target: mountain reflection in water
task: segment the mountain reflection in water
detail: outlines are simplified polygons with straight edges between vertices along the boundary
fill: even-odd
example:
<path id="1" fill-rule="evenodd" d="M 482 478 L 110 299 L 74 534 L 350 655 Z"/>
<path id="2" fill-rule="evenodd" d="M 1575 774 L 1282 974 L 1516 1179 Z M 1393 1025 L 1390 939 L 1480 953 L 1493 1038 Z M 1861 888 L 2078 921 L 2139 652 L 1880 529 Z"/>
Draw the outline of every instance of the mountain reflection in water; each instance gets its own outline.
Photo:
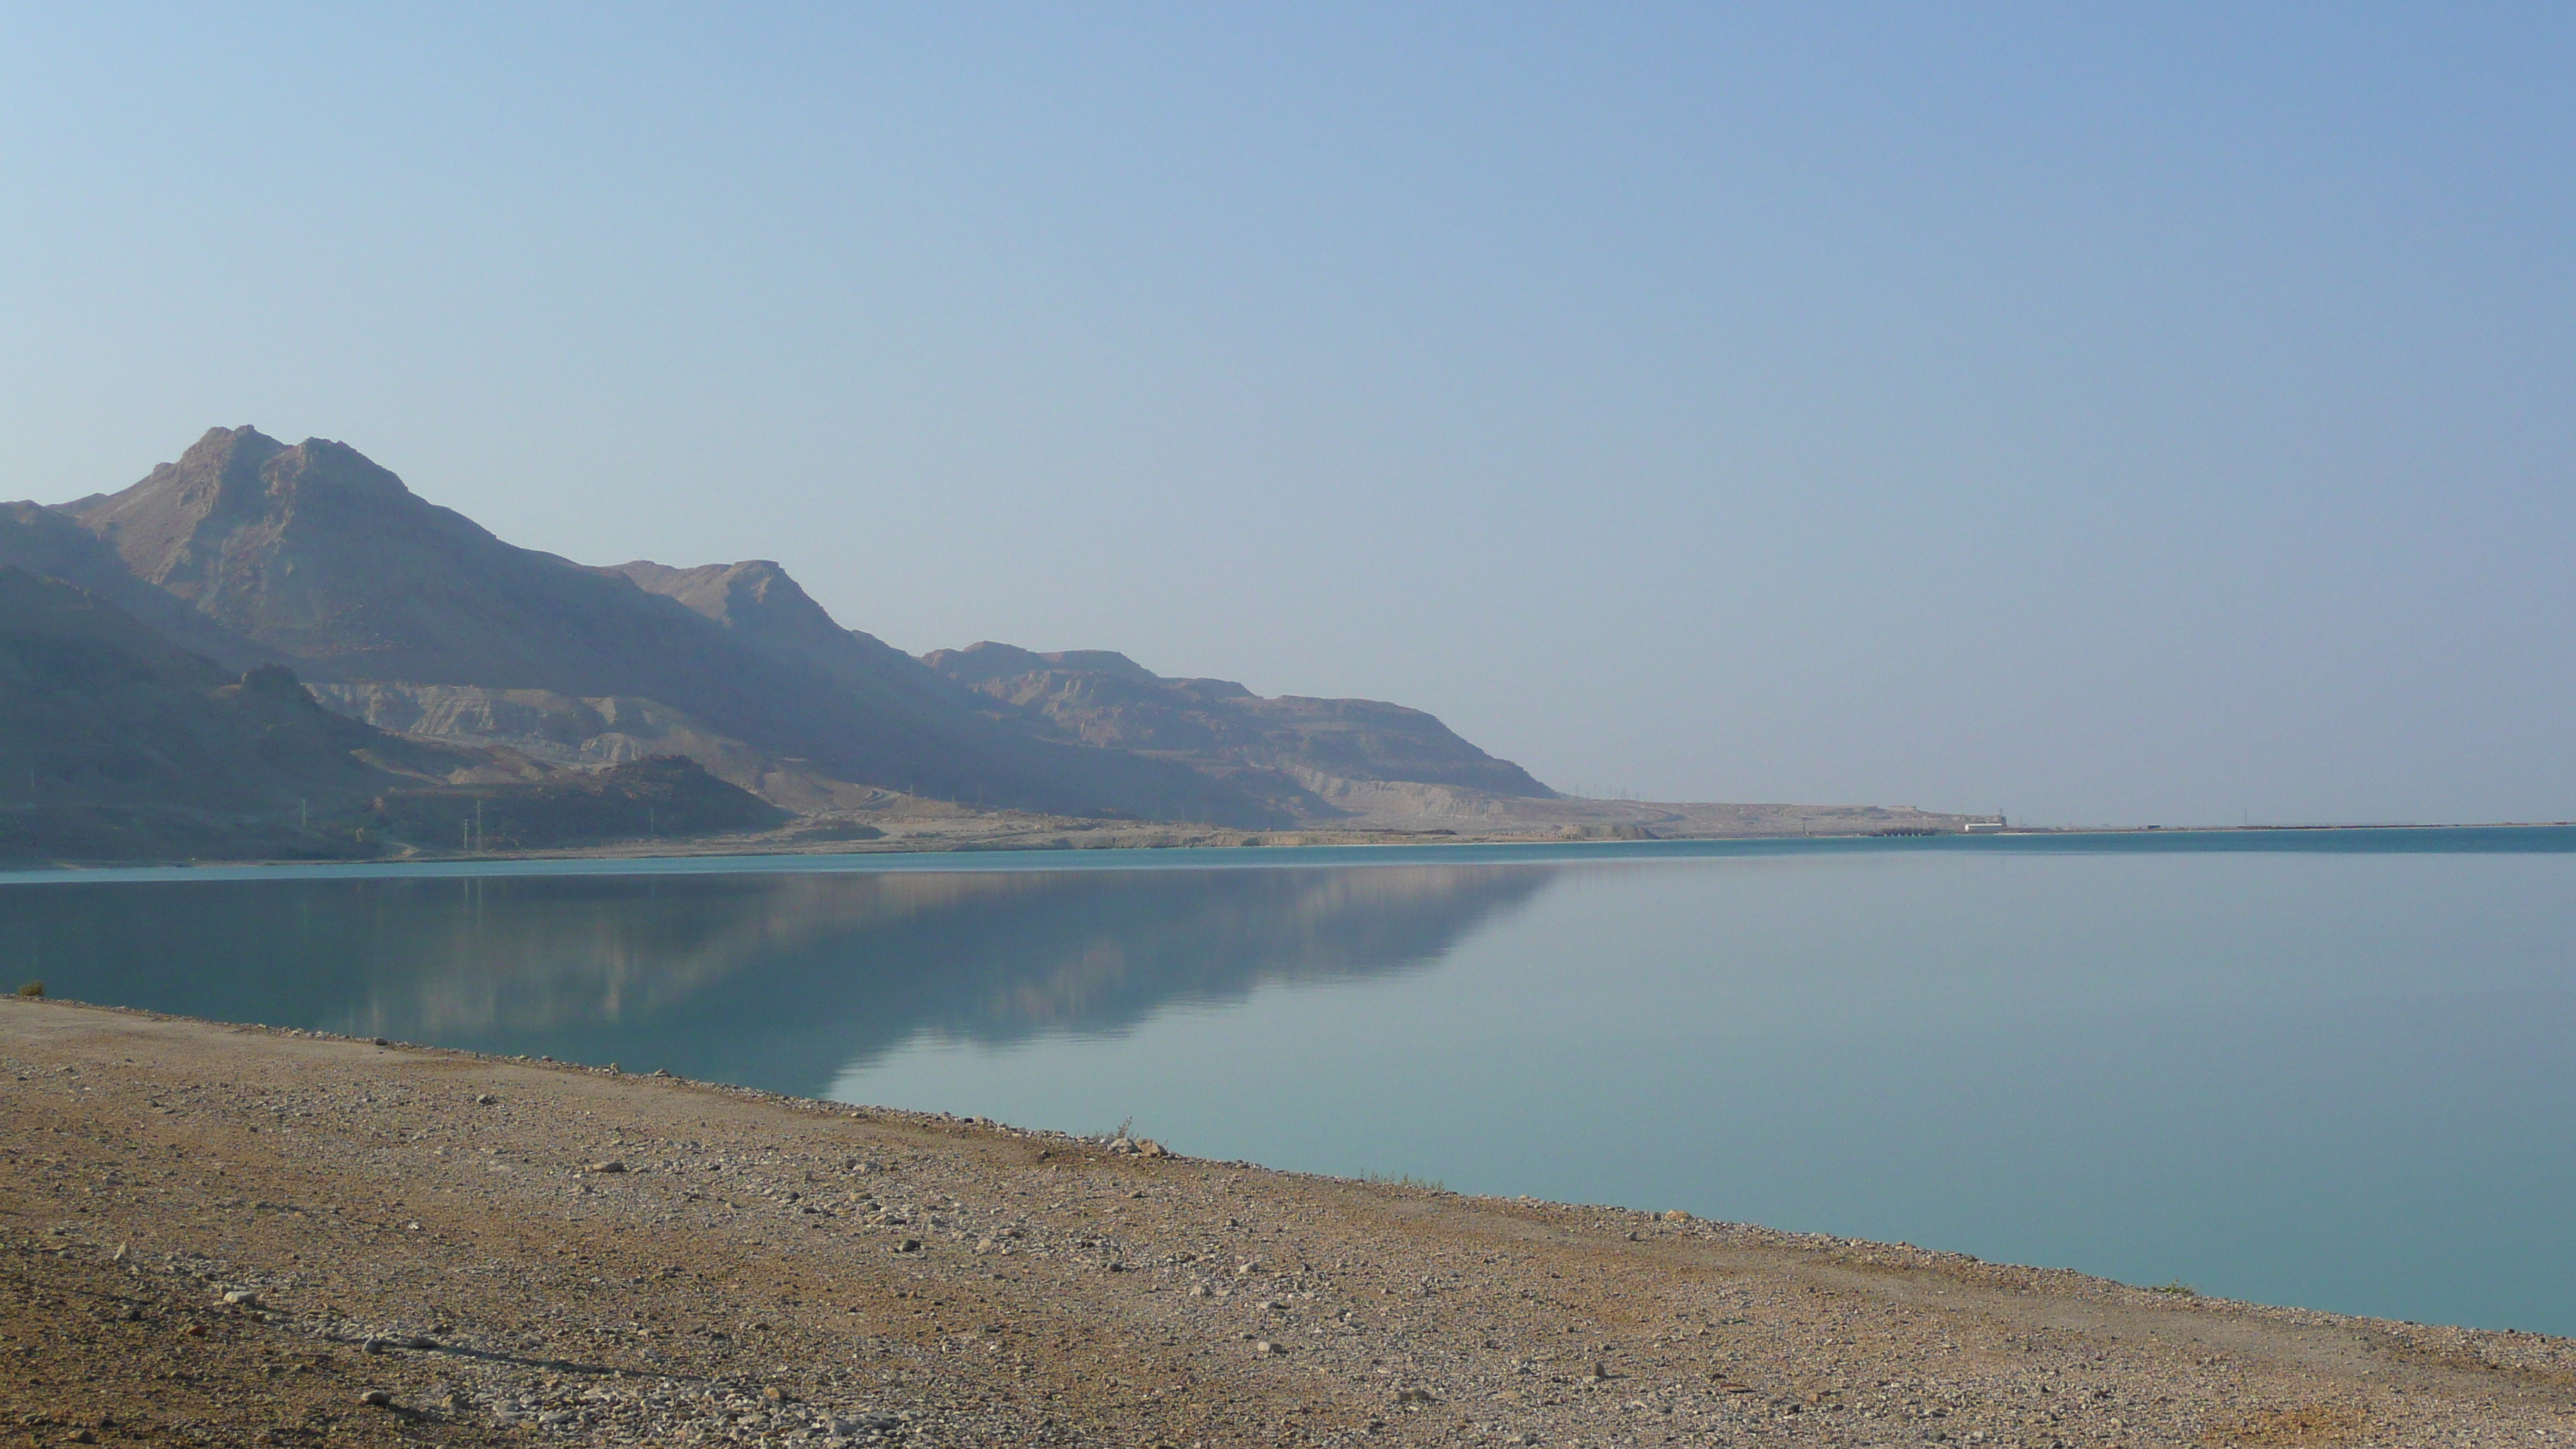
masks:
<path id="1" fill-rule="evenodd" d="M 925 873 L 169 882 L 114 887 L 123 910 L 99 911 L 98 886 L 70 883 L 13 889 L 0 949 L 25 979 L 44 979 L 55 995 L 188 1014 L 671 1072 L 809 1095 L 921 1032 L 1000 1045 L 1046 1034 L 1115 1035 L 1170 1005 L 1238 1000 L 1262 985 L 1387 975 L 1432 964 L 1477 926 L 1529 900 L 1555 877 L 1556 867 L 1408 865 L 1341 869 Z"/>

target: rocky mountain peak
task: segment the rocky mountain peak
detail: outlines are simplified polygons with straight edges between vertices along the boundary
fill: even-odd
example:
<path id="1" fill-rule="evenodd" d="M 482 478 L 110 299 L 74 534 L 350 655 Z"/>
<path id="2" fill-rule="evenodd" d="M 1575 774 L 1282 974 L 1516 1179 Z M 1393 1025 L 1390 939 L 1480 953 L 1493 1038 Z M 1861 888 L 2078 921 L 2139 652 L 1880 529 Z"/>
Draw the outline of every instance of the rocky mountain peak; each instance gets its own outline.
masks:
<path id="1" fill-rule="evenodd" d="M 110 542 L 133 574 L 156 584 L 165 580 L 195 534 L 209 523 L 238 522 L 262 510 L 267 489 L 260 472 L 285 447 L 248 424 L 237 429 L 211 428 L 176 461 L 157 466 L 145 479 L 82 510 L 77 521 Z"/>
<path id="2" fill-rule="evenodd" d="M 174 463 L 161 464 L 134 486 L 91 503 L 75 515 L 81 524 L 111 544 L 134 576 L 192 598 L 206 586 L 199 575 L 214 565 L 227 539 L 243 529 L 274 528 L 295 504 L 314 501 L 413 502 L 399 478 L 344 443 L 315 438 L 290 447 L 247 426 L 210 429 Z"/>
<path id="3" fill-rule="evenodd" d="M 399 477 L 343 442 L 310 437 L 301 443 L 283 450 L 261 465 L 260 474 L 270 497 L 280 499 L 332 494 L 386 501 L 409 500 L 412 496 Z"/>
<path id="4" fill-rule="evenodd" d="M 754 637 L 777 643 L 830 646 L 842 643 L 848 634 L 776 561 L 754 559 L 730 563 L 681 568 L 640 560 L 603 569 L 604 573 L 629 579 L 647 592 L 666 596 L 698 613 Z"/>
<path id="5" fill-rule="evenodd" d="M 996 680 L 1043 672 L 1104 674 L 1138 682 L 1159 682 L 1160 677 L 1117 650 L 1076 650 L 1041 653 L 987 639 L 953 650 L 935 650 L 921 657 L 933 669 L 969 687 Z"/>

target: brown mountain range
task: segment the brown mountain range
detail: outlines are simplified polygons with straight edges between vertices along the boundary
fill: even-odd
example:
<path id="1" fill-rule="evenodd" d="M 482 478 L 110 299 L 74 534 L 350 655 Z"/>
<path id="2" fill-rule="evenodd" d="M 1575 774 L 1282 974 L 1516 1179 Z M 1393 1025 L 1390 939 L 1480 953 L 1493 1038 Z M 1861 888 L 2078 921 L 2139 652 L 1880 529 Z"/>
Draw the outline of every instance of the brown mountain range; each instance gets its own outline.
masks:
<path id="1" fill-rule="evenodd" d="M 343 444 L 314 440 L 290 447 L 243 427 L 210 431 L 184 455 L 123 492 L 78 504 L 73 520 L 109 545 L 133 577 L 179 600 L 244 644 L 285 659 L 316 684 L 371 683 L 485 691 L 542 691 L 563 697 L 661 707 L 706 738 L 732 741 L 835 779 L 931 796 L 1062 812 L 1263 825 L 1277 817 L 1246 795 L 1179 765 L 1061 742 L 987 718 L 955 685 L 872 637 L 837 626 L 773 565 L 737 565 L 725 570 L 597 569 L 505 543 L 461 515 L 418 499 L 397 477 Z"/>
<path id="2" fill-rule="evenodd" d="M 1226 681 L 1162 679 L 1114 653 L 1039 655 L 992 644 L 917 659 L 835 621 L 776 564 L 758 560 L 685 569 L 641 561 L 600 569 L 508 544 L 457 512 L 422 501 L 397 477 L 344 444 L 315 439 L 291 447 L 248 427 L 210 430 L 181 457 L 123 491 L 50 507 L 19 503 L 0 510 L 0 560 L 89 591 L 167 640 L 232 671 L 285 663 L 334 711 L 410 736 L 511 752 L 535 764 L 602 765 L 684 753 L 718 775 L 798 811 L 840 810 L 888 792 L 1070 815 L 1204 822 L 1258 828 L 1337 818 L 1386 805 L 1389 788 L 1496 799 L 1552 799 L 1544 786 L 1417 711 L 1369 701 L 1259 698 Z"/>

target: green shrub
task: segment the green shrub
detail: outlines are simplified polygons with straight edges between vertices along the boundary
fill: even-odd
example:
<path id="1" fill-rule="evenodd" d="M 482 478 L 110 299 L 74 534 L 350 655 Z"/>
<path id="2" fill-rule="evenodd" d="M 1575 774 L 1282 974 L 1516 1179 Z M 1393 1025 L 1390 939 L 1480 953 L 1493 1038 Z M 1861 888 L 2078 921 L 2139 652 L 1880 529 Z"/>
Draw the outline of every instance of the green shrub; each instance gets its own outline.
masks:
<path id="1" fill-rule="evenodd" d="M 1423 1178 L 1407 1173 L 1390 1174 L 1371 1171 L 1361 1173 L 1359 1180 L 1373 1185 L 1390 1186 L 1440 1192 L 1447 1191 L 1442 1180 Z"/>
<path id="2" fill-rule="evenodd" d="M 35 999 L 42 998 L 45 994 L 45 987 L 43 981 L 31 981 L 21 985 L 17 991 L 17 995 L 22 998 Z"/>

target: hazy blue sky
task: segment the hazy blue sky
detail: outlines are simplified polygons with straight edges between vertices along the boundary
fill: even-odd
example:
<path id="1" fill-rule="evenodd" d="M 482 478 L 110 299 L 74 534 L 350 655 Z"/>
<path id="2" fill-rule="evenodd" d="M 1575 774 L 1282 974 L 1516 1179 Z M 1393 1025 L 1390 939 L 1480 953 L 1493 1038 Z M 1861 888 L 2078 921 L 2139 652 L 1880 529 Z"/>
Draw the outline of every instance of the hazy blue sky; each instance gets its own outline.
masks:
<path id="1" fill-rule="evenodd" d="M 1126 650 L 1153 669 L 1417 703 L 1552 782 L 1674 797 L 1910 803 L 2068 822 L 2576 817 L 2576 6 L 2106 6 L 1033 7 L 5 6 L 0 22 L 0 495 L 57 500 L 130 482 L 216 423 L 345 439 L 511 540 L 589 561 L 778 558 L 848 624 L 915 651 L 979 639 Z"/>

